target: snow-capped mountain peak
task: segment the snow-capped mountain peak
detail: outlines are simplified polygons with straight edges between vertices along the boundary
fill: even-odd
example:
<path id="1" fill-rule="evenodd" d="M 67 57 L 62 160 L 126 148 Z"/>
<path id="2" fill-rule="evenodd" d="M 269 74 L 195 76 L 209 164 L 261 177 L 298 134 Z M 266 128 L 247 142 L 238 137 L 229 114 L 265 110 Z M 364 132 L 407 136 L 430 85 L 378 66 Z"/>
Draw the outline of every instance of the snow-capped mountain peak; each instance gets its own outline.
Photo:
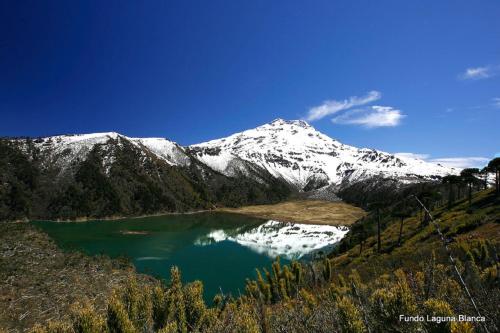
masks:
<path id="1" fill-rule="evenodd" d="M 269 123 L 222 138 L 186 147 L 164 138 L 131 138 L 115 132 L 69 135 L 63 135 L 34 139 L 33 143 L 43 156 L 44 163 L 59 166 L 62 173 L 85 159 L 96 146 L 101 150 L 105 169 L 109 170 L 115 159 L 115 152 L 125 145 L 131 145 L 140 152 L 142 159 L 158 158 L 173 166 L 189 166 L 194 158 L 213 169 L 229 177 L 245 176 L 266 184 L 270 176 L 281 179 L 299 190 L 308 191 L 327 186 L 347 184 L 375 176 L 397 179 L 404 182 L 433 178 L 457 172 L 457 170 L 415 159 L 402 157 L 373 149 L 359 148 L 344 144 L 320 132 L 303 120 L 292 120 L 276 119 Z"/>
<path id="2" fill-rule="evenodd" d="M 265 125 L 276 126 L 293 125 L 298 126 L 304 128 L 311 128 L 311 127 L 306 121 L 302 120 L 285 120 L 281 118 L 277 118 L 268 124 Z"/>
<path id="3" fill-rule="evenodd" d="M 351 182 L 375 176 L 393 177 L 408 181 L 423 177 L 428 178 L 454 173 L 452 169 L 418 160 L 401 159 L 392 154 L 372 149 L 363 148 L 361 149 L 341 143 L 320 132 L 303 120 L 289 120 L 277 119 L 269 123 L 220 139 L 194 145 L 190 147 L 198 159 L 224 174 L 232 174 L 231 164 L 233 160 L 238 159 L 253 163 L 266 170 L 275 177 L 282 178 L 292 185 L 301 190 L 309 190 L 328 185 L 340 185 L 343 181 Z"/>

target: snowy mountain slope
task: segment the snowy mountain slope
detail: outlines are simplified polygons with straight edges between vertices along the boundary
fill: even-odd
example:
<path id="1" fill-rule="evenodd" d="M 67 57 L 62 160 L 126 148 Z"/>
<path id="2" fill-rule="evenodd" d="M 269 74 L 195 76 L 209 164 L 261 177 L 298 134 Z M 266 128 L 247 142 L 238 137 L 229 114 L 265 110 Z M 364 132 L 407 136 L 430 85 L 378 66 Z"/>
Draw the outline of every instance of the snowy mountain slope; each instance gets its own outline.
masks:
<path id="1" fill-rule="evenodd" d="M 104 145 L 110 140 L 116 140 L 119 136 L 119 134 L 114 132 L 109 132 L 105 133 L 99 133 L 76 135 L 61 135 L 36 139 L 32 141 L 34 145 L 39 150 L 43 166 L 55 166 L 60 168 L 62 173 L 74 165 L 84 160 L 93 148 L 97 145 Z M 109 155 L 105 163 L 112 163 L 112 156 Z"/>
<path id="2" fill-rule="evenodd" d="M 0 140 L 1 169 L 0 176 L 0 220 L 15 211 L 16 217 L 68 219 L 95 217 L 122 216 L 169 212 L 182 212 L 223 206 L 232 207 L 253 204 L 263 204 L 281 201 L 289 197 L 291 191 L 288 184 L 247 161 L 240 161 L 248 175 L 237 172 L 234 177 L 227 177 L 197 160 L 182 147 L 165 139 L 153 138 L 141 139 L 128 137 L 112 132 L 80 135 L 64 135 L 42 138 L 13 138 Z"/>
<path id="3" fill-rule="evenodd" d="M 42 163 L 48 166 L 57 166 L 63 173 L 83 161 L 94 147 L 99 146 L 102 153 L 104 167 L 108 169 L 115 159 L 115 150 L 124 144 L 130 144 L 139 149 L 140 160 L 145 160 L 154 156 L 172 166 L 188 167 L 196 160 L 194 167 L 204 169 L 203 174 L 212 175 L 210 168 L 228 177 L 246 176 L 262 184 L 270 184 L 270 179 L 281 179 L 298 190 L 309 191 L 321 188 L 334 188 L 342 184 L 348 184 L 376 176 L 395 178 L 404 183 L 424 179 L 430 179 L 459 171 L 413 158 L 399 157 L 385 152 L 346 145 L 321 133 L 305 122 L 300 120 L 288 121 L 279 118 L 270 123 L 223 138 L 187 147 L 183 147 L 164 138 L 132 138 L 113 132 L 76 135 L 63 135 L 34 139 L 33 144 L 40 152 Z"/>
<path id="4" fill-rule="evenodd" d="M 125 136 L 115 132 L 71 135 L 63 135 L 40 138 L 33 140 L 33 144 L 40 152 L 42 163 L 47 166 L 57 166 L 63 173 L 85 160 L 91 150 L 98 146 L 102 152 L 104 167 L 109 167 L 115 160 L 115 149 L 128 143 L 139 149 L 143 161 L 148 157 L 155 156 L 173 166 L 188 167 L 192 164 L 191 150 L 183 147 L 172 141 L 162 138 L 134 138 Z M 226 176 L 235 177 L 242 175 L 249 177 L 261 183 L 268 183 L 268 179 L 273 176 L 255 164 L 237 157 L 235 158 L 227 159 L 227 163 L 222 167 L 215 165 L 212 169 L 202 162 L 195 163 L 194 167 L 204 174 L 210 174 L 209 169 L 219 170 L 224 169 Z M 25 143 L 25 150 L 28 146 L 26 140 L 20 140 L 21 143 Z"/>
<path id="5" fill-rule="evenodd" d="M 141 150 L 144 157 L 151 154 L 165 161 L 170 165 L 184 166 L 189 165 L 190 159 L 183 148 L 173 142 L 163 138 L 130 138 L 115 132 L 108 132 L 104 133 L 83 134 L 75 135 L 62 135 L 35 139 L 33 142 L 35 147 L 39 149 L 44 165 L 54 165 L 60 168 L 63 172 L 72 166 L 84 160 L 95 146 L 98 145 L 104 150 L 104 165 L 110 165 L 114 162 L 113 149 L 114 145 L 120 145 L 125 142 L 129 142 Z"/>
<path id="6" fill-rule="evenodd" d="M 277 119 L 270 123 L 223 138 L 190 146 L 189 149 L 199 160 L 222 173 L 229 174 L 233 173 L 232 164 L 236 161 L 241 160 L 251 162 L 266 170 L 275 177 L 284 179 L 290 184 L 301 190 L 310 190 L 329 185 L 339 185 L 346 182 L 350 183 L 376 176 L 393 177 L 406 182 L 424 178 L 428 179 L 458 172 L 456 170 L 416 159 L 400 158 L 385 152 L 364 148 L 360 149 L 352 146 L 346 145 L 321 133 L 305 122 L 300 120 L 287 121 L 282 119 Z"/>
<path id="7" fill-rule="evenodd" d="M 148 149 L 157 156 L 172 165 L 185 166 L 190 165 L 190 159 L 185 150 L 185 149 L 180 146 L 176 143 L 168 140 L 164 138 L 129 138 L 131 141 Z"/>

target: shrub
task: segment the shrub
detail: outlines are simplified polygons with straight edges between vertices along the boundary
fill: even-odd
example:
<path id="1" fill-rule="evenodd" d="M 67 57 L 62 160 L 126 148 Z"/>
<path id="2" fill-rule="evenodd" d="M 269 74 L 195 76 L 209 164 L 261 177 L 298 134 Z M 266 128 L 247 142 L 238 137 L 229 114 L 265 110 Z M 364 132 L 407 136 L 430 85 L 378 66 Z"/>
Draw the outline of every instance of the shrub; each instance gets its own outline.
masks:
<path id="1" fill-rule="evenodd" d="M 448 303 L 444 301 L 431 298 L 424 302 L 423 306 L 425 314 L 431 317 L 452 317 L 453 315 L 452 309 Z M 425 321 L 424 324 L 429 333 L 442 333 L 451 331 L 451 323 L 446 321 L 440 322 Z"/>
<path id="2" fill-rule="evenodd" d="M 362 320 L 362 313 L 358 310 L 354 304 L 349 298 L 345 297 L 340 297 L 337 302 L 338 310 L 337 310 L 339 325 L 343 333 L 362 333 L 366 331 L 365 326 Z"/>

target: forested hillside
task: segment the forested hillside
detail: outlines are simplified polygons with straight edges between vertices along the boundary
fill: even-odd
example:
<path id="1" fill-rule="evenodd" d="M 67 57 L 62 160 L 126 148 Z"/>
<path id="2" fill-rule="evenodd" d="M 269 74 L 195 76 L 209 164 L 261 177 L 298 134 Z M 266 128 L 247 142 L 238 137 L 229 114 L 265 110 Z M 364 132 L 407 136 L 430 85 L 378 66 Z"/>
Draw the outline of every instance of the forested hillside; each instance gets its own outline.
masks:
<path id="1" fill-rule="evenodd" d="M 194 160 L 187 166 L 179 166 L 171 165 L 152 154 L 145 154 L 143 150 L 125 140 L 118 139 L 95 145 L 83 160 L 73 161 L 68 170 L 53 162 L 36 147 L 30 139 L 22 142 L 0 139 L 0 220 L 12 220 L 33 218 L 44 219 L 66 219 L 126 216 L 171 212 L 182 212 L 194 210 L 210 209 L 217 205 L 233 207 L 253 203 L 267 203 L 276 202 L 287 198 L 291 191 L 285 183 L 268 175 L 267 179 L 268 183 L 257 181 L 243 174 L 232 177 L 225 176 Z"/>

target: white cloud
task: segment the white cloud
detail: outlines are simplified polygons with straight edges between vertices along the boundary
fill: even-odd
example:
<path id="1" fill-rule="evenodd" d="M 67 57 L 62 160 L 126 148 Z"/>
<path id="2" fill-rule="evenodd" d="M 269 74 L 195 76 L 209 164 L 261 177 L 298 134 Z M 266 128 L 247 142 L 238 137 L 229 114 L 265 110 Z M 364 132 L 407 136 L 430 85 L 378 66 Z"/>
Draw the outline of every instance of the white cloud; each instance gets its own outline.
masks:
<path id="1" fill-rule="evenodd" d="M 469 168 L 476 167 L 481 168 L 485 166 L 490 159 L 483 157 L 454 157 L 450 158 L 438 158 L 426 160 L 429 162 L 443 165 L 444 166 L 459 168 Z"/>
<path id="2" fill-rule="evenodd" d="M 466 80 L 472 80 L 485 79 L 490 77 L 494 75 L 492 68 L 488 66 L 483 67 L 467 68 L 464 73 L 460 74 L 459 78 Z"/>
<path id="3" fill-rule="evenodd" d="M 499 108 L 500 108 L 500 98 L 494 98 L 492 99 L 493 103 L 492 103 L 494 107 Z"/>
<path id="4" fill-rule="evenodd" d="M 377 91 L 370 91 L 364 96 L 360 97 L 352 96 L 342 101 L 333 100 L 329 100 L 325 101 L 321 105 L 310 108 L 307 114 L 306 119 L 308 121 L 313 121 L 321 119 L 325 117 L 353 107 L 364 105 L 375 101 L 381 99 L 381 93 Z"/>
<path id="5" fill-rule="evenodd" d="M 403 152 L 401 153 L 395 153 L 394 155 L 397 157 L 411 159 L 420 159 L 424 160 L 430 157 L 430 155 L 428 154 L 409 153 L 407 153 Z"/>
<path id="6" fill-rule="evenodd" d="M 351 110 L 332 119 L 332 122 L 338 124 L 347 124 L 360 125 L 368 128 L 383 127 L 393 127 L 399 125 L 402 119 L 406 116 L 399 110 L 389 106 L 371 106 L 366 108 Z"/>
<path id="7" fill-rule="evenodd" d="M 451 167 L 459 169 L 467 168 L 471 168 L 475 167 L 480 168 L 484 167 L 490 159 L 485 157 L 453 157 L 435 158 L 431 158 L 431 155 L 427 154 L 417 153 L 407 153 L 403 152 L 401 153 L 395 153 L 394 155 L 400 158 L 405 159 L 418 159 L 423 160 L 427 162 L 436 164 L 440 164 L 447 167 Z"/>

